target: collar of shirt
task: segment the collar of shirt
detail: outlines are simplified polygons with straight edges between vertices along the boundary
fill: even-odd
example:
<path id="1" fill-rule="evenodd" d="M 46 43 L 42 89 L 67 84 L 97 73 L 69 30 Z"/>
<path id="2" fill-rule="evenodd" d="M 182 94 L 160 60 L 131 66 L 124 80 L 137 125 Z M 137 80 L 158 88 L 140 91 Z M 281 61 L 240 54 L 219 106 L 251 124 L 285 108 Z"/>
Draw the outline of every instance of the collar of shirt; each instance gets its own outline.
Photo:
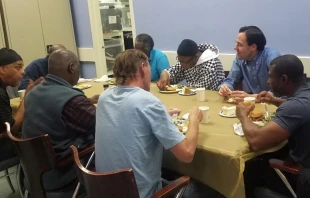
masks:
<path id="1" fill-rule="evenodd" d="M 155 51 L 153 48 L 150 53 L 149 59 L 149 63 L 152 63 L 150 62 L 154 59 Z"/>
<path id="2" fill-rule="evenodd" d="M 252 63 L 256 65 L 259 65 L 261 61 L 260 57 L 261 57 L 263 51 L 262 51 L 258 52 L 258 53 L 254 58 L 252 61 L 244 60 L 243 65 L 244 65 L 248 66 L 252 64 Z"/>

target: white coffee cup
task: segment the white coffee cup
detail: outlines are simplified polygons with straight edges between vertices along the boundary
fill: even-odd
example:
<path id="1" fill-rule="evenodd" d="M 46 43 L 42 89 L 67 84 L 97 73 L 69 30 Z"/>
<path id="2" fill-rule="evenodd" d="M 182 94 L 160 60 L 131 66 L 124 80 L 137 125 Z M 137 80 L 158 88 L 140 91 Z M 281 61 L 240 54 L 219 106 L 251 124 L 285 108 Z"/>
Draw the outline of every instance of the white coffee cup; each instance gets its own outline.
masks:
<path id="1" fill-rule="evenodd" d="M 19 90 L 18 93 L 21 100 L 24 98 L 25 92 L 27 90 Z"/>
<path id="2" fill-rule="evenodd" d="M 256 105 L 255 104 L 256 98 L 254 97 L 245 97 L 244 99 L 244 103 L 247 104 L 248 103 Z"/>
<path id="3" fill-rule="evenodd" d="M 203 116 L 203 120 L 202 118 L 201 123 L 208 123 L 209 119 L 209 107 L 207 106 L 199 106 L 201 107 L 197 107 L 202 111 Z"/>
<path id="4" fill-rule="evenodd" d="M 205 101 L 205 88 L 196 88 L 197 101 Z"/>

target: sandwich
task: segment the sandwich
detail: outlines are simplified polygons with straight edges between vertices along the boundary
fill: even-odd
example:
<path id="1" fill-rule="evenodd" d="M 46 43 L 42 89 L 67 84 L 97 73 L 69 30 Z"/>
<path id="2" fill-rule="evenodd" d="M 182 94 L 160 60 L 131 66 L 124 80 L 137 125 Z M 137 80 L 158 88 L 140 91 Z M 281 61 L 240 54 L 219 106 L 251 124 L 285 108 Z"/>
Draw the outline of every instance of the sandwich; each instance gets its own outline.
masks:
<path id="1" fill-rule="evenodd" d="M 250 120 L 254 122 L 257 121 L 264 121 L 265 119 L 265 117 L 262 111 L 255 109 L 251 112 L 250 111 L 249 118 Z"/>
<path id="2" fill-rule="evenodd" d="M 181 93 L 186 95 L 191 94 L 191 90 L 187 87 L 186 86 L 182 88 L 184 89 L 181 90 Z"/>
<path id="3" fill-rule="evenodd" d="M 176 91 L 176 88 L 170 86 L 166 86 L 166 91 Z"/>

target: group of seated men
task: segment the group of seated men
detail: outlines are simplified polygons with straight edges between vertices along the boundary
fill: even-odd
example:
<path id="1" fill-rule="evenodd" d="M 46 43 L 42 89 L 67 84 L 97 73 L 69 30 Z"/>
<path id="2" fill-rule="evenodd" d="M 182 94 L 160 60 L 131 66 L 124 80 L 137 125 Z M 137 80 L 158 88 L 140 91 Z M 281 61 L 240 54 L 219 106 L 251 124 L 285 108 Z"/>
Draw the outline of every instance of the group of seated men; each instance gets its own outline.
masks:
<path id="1" fill-rule="evenodd" d="M 76 55 L 61 45 L 52 46 L 47 57 L 35 66 L 28 66 L 24 73 L 22 58 L 13 50 L 4 48 L 0 50 L 0 123 L 9 122 L 14 133 L 20 130 L 25 138 L 48 134 L 53 144 L 56 155 L 60 159 L 69 155 L 69 145 L 75 145 L 79 150 L 95 142 L 96 154 L 96 172 L 107 172 L 127 168 L 133 168 L 140 197 L 149 197 L 162 187 L 161 164 L 163 149 L 169 149 L 178 160 L 189 163 L 193 160 L 196 148 L 200 122 L 203 116 L 198 107 L 193 107 L 189 116 L 190 122 L 186 135 L 181 134 L 171 120 L 170 115 L 181 113 L 179 109 L 166 109 L 162 102 L 149 92 L 151 81 L 157 81 L 158 89 L 165 89 L 167 85 L 185 80 L 189 87 L 204 87 L 209 90 L 216 90 L 223 96 L 230 95 L 240 102 L 245 96 L 254 95 L 258 102 L 264 102 L 278 106 L 275 116 L 268 124 L 260 128 L 251 122 L 248 117 L 254 106 L 246 106 L 241 102 L 237 107 L 237 116 L 241 123 L 250 148 L 255 151 L 269 148 L 287 139 L 290 147 L 289 159 L 306 169 L 310 168 L 309 143 L 310 135 L 307 131 L 310 119 L 307 113 L 310 108 L 310 93 L 304 77 L 304 68 L 300 60 L 294 55 L 281 55 L 276 50 L 265 46 L 266 39 L 260 28 L 253 26 L 246 26 L 239 29 L 235 47 L 237 54 L 228 77 L 225 78 L 222 64 L 219 59 L 219 48 L 210 44 L 196 44 L 193 40 L 186 39 L 181 42 L 177 50 L 177 64 L 170 67 L 167 58 L 161 51 L 154 49 L 154 40 L 147 34 L 138 35 L 135 42 L 135 49 L 127 50 L 119 54 L 116 58 L 113 71 L 117 86 L 106 90 L 98 97 L 87 98 L 82 91 L 73 87 L 78 83 L 80 66 Z M 74 170 L 71 165 L 64 170 L 54 170 L 45 174 L 43 178 L 44 187 L 48 190 L 55 190 L 72 185 L 77 180 Z M 26 88 L 26 94 L 14 116 L 10 107 L 10 100 L 5 90 L 6 86 L 18 86 L 22 78 L 21 90 Z M 0 139 L 0 161 L 15 155 L 10 142 L 6 139 Z M 243 86 L 243 91 L 233 91 L 240 82 Z M 186 194 L 190 189 L 185 192 L 184 197 L 193 197 L 193 194 Z M 199 197 L 206 197 L 201 190 Z M 287 100 L 277 98 L 286 95 Z M 97 109 L 93 104 L 98 102 Z M 34 72 L 34 67 L 40 68 Z M 39 73 L 40 69 L 46 72 Z"/>

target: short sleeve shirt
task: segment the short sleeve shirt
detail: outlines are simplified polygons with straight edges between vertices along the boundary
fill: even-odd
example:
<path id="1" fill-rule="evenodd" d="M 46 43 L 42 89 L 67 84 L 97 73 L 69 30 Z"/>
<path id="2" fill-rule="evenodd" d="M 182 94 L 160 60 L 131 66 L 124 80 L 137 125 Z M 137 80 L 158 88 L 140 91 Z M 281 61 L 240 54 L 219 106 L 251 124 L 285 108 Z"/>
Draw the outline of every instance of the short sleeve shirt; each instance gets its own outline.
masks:
<path id="1" fill-rule="evenodd" d="M 292 148 L 290 155 L 295 162 L 301 165 L 305 168 L 310 168 L 310 86 L 305 87 L 301 88 L 297 91 L 293 97 L 287 99 L 287 101 L 281 104 L 278 108 L 276 112 L 275 117 L 271 120 L 278 124 L 286 130 L 290 135 L 289 142 Z"/>
<path id="2" fill-rule="evenodd" d="M 96 170 L 100 172 L 106 172 L 129 168 L 133 169 L 139 192 L 140 197 L 151 197 L 151 195 L 161 188 L 161 171 L 163 148 L 169 149 L 176 145 L 185 139 L 184 135 L 178 131 L 166 109 L 159 99 L 158 99 L 149 92 L 137 87 L 118 86 L 109 89 L 102 93 L 99 99 L 96 112 L 96 136 L 95 140 L 96 156 Z"/>

